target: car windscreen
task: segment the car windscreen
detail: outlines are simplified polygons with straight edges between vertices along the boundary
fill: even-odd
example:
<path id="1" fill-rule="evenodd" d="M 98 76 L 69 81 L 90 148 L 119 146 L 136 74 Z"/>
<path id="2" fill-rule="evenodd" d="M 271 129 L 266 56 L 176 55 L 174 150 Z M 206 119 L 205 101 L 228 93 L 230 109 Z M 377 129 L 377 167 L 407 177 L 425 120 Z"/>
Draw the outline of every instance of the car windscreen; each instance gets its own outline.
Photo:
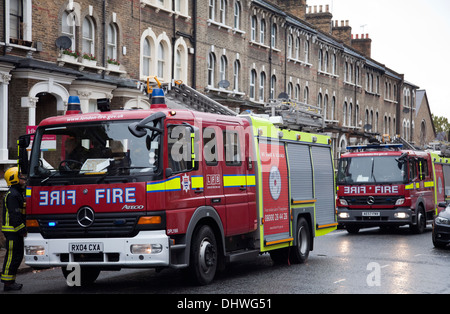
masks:
<path id="1" fill-rule="evenodd" d="M 349 185 L 354 184 L 378 184 L 399 183 L 403 183 L 407 181 L 406 163 L 397 160 L 395 156 L 369 156 L 365 157 L 356 157 L 342 158 L 339 163 L 337 181 L 338 184 L 345 184 Z"/>
<path id="2" fill-rule="evenodd" d="M 137 175 L 141 174 L 146 175 L 159 171 L 160 134 L 156 132 L 150 132 L 144 137 L 135 137 L 128 129 L 129 121 L 115 121 L 111 122 L 101 122 L 82 124 L 72 124 L 61 126 L 39 127 L 34 137 L 33 149 L 30 162 L 30 177 L 39 177 L 47 180 L 52 177 L 68 177 L 93 176 L 97 175 L 106 176 Z"/>

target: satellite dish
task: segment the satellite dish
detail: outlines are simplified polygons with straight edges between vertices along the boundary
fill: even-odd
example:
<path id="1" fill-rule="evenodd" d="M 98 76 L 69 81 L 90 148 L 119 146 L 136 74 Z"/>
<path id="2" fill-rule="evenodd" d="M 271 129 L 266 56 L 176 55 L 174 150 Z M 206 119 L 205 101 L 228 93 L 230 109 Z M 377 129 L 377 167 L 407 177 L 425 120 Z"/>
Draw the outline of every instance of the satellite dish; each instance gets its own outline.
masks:
<path id="1" fill-rule="evenodd" d="M 225 89 L 229 87 L 230 86 L 230 82 L 227 80 L 221 80 L 218 84 L 219 87 L 221 88 L 225 88 Z"/>
<path id="2" fill-rule="evenodd" d="M 69 49 L 72 45 L 72 40 L 67 36 L 61 36 L 57 38 L 55 43 L 58 48 L 61 49 Z"/>
<path id="3" fill-rule="evenodd" d="M 278 99 L 289 99 L 289 95 L 287 93 L 283 92 L 278 95 Z"/>

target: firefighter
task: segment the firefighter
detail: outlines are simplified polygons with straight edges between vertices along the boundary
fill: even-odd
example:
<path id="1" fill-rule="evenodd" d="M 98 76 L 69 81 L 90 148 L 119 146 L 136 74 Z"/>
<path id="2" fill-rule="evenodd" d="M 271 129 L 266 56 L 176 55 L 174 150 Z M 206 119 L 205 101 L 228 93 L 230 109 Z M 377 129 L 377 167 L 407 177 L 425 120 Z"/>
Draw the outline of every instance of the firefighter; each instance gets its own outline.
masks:
<path id="1" fill-rule="evenodd" d="M 15 282 L 17 271 L 22 261 L 24 254 L 24 237 L 26 234 L 25 217 L 24 198 L 23 194 L 26 182 L 24 177 L 20 176 L 17 166 L 7 170 L 4 175 L 6 182 L 10 188 L 3 200 L 2 232 L 4 233 L 6 240 L 6 253 L 4 261 L 3 270 L 1 274 L 1 280 L 4 284 L 4 291 L 19 290 L 24 286 Z"/>

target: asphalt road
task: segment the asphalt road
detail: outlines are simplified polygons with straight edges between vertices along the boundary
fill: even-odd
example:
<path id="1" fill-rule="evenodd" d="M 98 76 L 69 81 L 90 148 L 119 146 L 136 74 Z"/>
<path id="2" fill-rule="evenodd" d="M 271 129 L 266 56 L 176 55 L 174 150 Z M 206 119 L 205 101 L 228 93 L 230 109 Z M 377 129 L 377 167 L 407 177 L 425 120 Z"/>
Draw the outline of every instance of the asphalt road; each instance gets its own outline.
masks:
<path id="1" fill-rule="evenodd" d="M 96 294 L 111 293 L 130 294 L 139 293 L 162 294 L 263 294 L 267 295 L 280 294 L 423 294 L 433 293 L 438 294 L 450 294 L 450 249 L 439 250 L 434 248 L 431 239 L 431 229 L 420 235 L 412 235 L 407 227 L 392 231 L 382 231 L 377 228 L 363 229 L 359 234 L 351 235 L 344 230 L 339 230 L 315 240 L 315 248 L 306 264 L 300 265 L 274 265 L 267 254 L 259 256 L 255 261 L 229 265 L 225 272 L 218 275 L 213 283 L 203 287 L 193 286 L 181 270 L 167 269 L 157 273 L 153 270 L 126 269 L 116 272 L 108 271 L 102 272 L 94 285 L 86 287 L 68 287 L 59 268 L 50 270 L 20 274 L 17 281 L 24 284 L 21 294 L 35 293 L 56 294 Z"/>

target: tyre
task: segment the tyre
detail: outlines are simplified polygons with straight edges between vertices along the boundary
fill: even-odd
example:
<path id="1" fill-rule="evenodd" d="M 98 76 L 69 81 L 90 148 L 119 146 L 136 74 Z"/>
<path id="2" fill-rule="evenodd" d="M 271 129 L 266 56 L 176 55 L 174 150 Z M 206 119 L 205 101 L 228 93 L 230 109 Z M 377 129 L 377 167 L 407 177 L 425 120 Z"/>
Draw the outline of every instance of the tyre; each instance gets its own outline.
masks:
<path id="1" fill-rule="evenodd" d="M 190 256 L 190 274 L 195 282 L 200 285 L 207 285 L 213 280 L 217 269 L 218 261 L 218 249 L 215 235 L 211 227 L 204 225 L 199 228 L 195 233 L 192 240 Z"/>
<path id="2" fill-rule="evenodd" d="M 421 205 L 418 209 L 416 224 L 414 225 L 410 225 L 410 228 L 412 232 L 416 234 L 420 234 L 424 232 L 426 227 L 426 219 L 425 212 L 422 206 Z"/>
<path id="3" fill-rule="evenodd" d="M 361 227 L 355 226 L 347 226 L 345 227 L 348 233 L 353 234 L 357 234 L 359 232 L 360 228 Z"/>
<path id="4" fill-rule="evenodd" d="M 292 247 L 290 251 L 289 257 L 289 261 L 294 264 L 300 264 L 306 262 L 308 258 L 311 247 L 311 238 L 309 225 L 304 218 L 299 218 L 297 225 L 297 229 L 295 234 L 296 246 Z"/>

